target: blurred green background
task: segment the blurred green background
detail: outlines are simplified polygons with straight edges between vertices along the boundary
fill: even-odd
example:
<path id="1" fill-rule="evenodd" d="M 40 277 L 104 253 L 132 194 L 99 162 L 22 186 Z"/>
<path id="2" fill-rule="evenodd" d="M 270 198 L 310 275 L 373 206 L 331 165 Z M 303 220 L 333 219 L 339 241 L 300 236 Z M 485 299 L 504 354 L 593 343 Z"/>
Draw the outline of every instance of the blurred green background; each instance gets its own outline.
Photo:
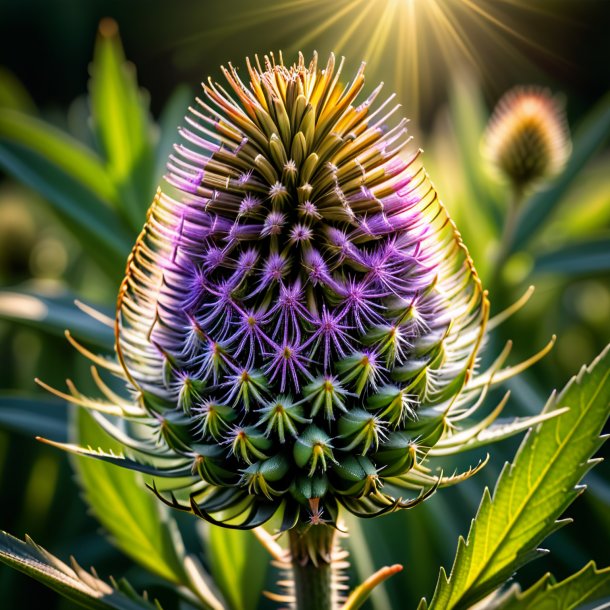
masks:
<path id="1" fill-rule="evenodd" d="M 70 307 L 76 297 L 111 314 L 123 264 L 111 265 L 93 238 L 117 227 L 115 255 L 121 261 L 138 231 L 137 223 L 117 213 L 85 235 L 57 201 L 46 181 L 44 167 L 14 164 L 26 145 L 11 135 L 23 116 L 40 118 L 104 157 L 91 120 L 87 91 L 96 32 L 102 17 L 116 19 L 127 59 L 134 64 L 150 113 L 146 136 L 151 156 L 146 175 L 136 186 L 142 222 L 185 108 L 207 74 L 217 79 L 221 63 L 242 64 L 244 56 L 282 49 L 287 62 L 299 51 L 346 54 L 346 75 L 366 58 L 368 90 L 384 79 L 387 93 L 395 91 L 415 135 L 415 145 L 424 148 L 424 163 L 459 228 L 490 293 L 493 313 L 503 310 L 534 283 L 536 291 L 527 306 L 496 331 L 487 350 L 496 353 L 508 337 L 515 341 L 511 361 L 516 363 L 541 349 L 553 334 L 559 336 L 555 348 L 543 361 L 509 384 L 513 394 L 508 409 L 513 415 L 539 412 L 551 390 L 560 387 L 610 341 L 610 103 L 609 99 L 610 1 L 549 0 L 544 2 L 440 0 L 303 0 L 262 2 L 186 0 L 173 4 L 156 1 L 1 0 L 0 5 L 0 113 L 0 198 L 0 389 L 11 394 L 0 406 L 0 528 L 21 537 L 26 533 L 64 559 L 73 553 L 84 566 L 94 565 L 103 576 L 127 573 L 134 585 L 163 593 L 163 583 L 151 581 L 105 540 L 95 520 L 88 516 L 65 456 L 32 440 L 38 422 L 65 439 L 66 408 L 49 400 L 32 382 L 36 376 L 59 388 L 68 376 L 86 388 L 87 365 L 60 333 L 66 327 L 86 328 Z M 516 84 L 541 84 L 564 97 L 575 149 L 566 173 L 526 201 L 511 256 L 501 270 L 491 266 L 506 209 L 506 191 L 493 180 L 480 155 L 480 140 L 491 110 L 502 93 Z M 507 442 L 482 475 L 456 489 L 442 491 L 422 509 L 364 524 L 352 524 L 352 550 L 357 574 L 394 562 L 405 563 L 405 571 L 389 582 L 370 604 L 377 610 L 430 594 L 441 562 L 447 565 L 454 553 L 458 534 L 466 531 L 482 490 L 511 456 L 517 442 Z M 576 522 L 550 539 L 551 556 L 530 566 L 522 579 L 525 583 L 550 568 L 559 577 L 583 565 L 590 556 L 604 566 L 610 562 L 610 469 L 602 463 L 589 478 L 590 490 L 569 509 Z M 1 607 L 73 608 L 21 575 L 4 567 L 0 569 Z M 55 318 L 42 324 L 25 292 L 46 294 Z M 103 348 L 107 337 L 84 333 L 87 346 Z M 41 408 L 29 400 L 36 393 L 44 403 Z"/>

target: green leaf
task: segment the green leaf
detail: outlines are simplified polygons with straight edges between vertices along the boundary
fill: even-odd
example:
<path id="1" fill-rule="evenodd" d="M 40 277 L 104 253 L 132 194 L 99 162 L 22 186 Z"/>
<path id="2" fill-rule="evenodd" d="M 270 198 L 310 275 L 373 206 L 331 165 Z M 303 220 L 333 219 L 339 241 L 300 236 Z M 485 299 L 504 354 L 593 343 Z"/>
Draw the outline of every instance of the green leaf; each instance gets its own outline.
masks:
<path id="1" fill-rule="evenodd" d="M 490 246 L 497 242 L 503 211 L 503 195 L 499 186 L 491 180 L 481 159 L 481 142 L 489 116 L 480 85 L 471 73 L 458 71 L 452 81 L 449 94 L 449 112 L 435 131 L 435 140 L 429 145 L 432 152 L 424 157 L 425 165 L 438 182 L 439 192 L 477 265 L 477 270 L 484 283 L 488 278 L 493 260 L 489 255 Z"/>
<path id="2" fill-rule="evenodd" d="M 12 108 L 21 112 L 34 113 L 36 110 L 35 105 L 29 93 L 23 84 L 14 74 L 4 67 L 0 65 L 0 108 Z"/>
<path id="3" fill-rule="evenodd" d="M 0 318 L 22 323 L 58 335 L 63 335 L 68 328 L 79 339 L 111 351 L 114 343 L 113 329 L 88 315 L 76 306 L 72 295 L 68 295 L 51 297 L 28 291 L 0 290 Z"/>
<path id="4" fill-rule="evenodd" d="M 231 610 L 255 610 L 260 602 L 269 559 L 265 551 L 251 531 L 244 531 L 211 526 L 206 531 L 208 536 L 207 553 L 210 560 L 211 574 L 227 601 Z"/>
<path id="5" fill-rule="evenodd" d="M 48 201 L 63 223 L 79 242 L 87 254 L 94 260 L 113 278 L 117 275 L 117 269 L 122 270 L 133 241 L 133 236 L 124 227 L 119 216 L 112 209 L 110 201 L 104 198 L 111 193 L 98 162 L 90 151 L 66 135 L 36 119 L 6 109 L 0 111 L 0 167 L 20 181 L 37 191 Z"/>
<path id="6" fill-rule="evenodd" d="M 40 397 L 34 396 L 28 397 L 3 395 L 0 399 L 0 427 L 34 438 L 36 436 L 47 436 L 62 441 L 67 437 L 67 424 L 66 407 L 65 402 L 48 398 L 44 396 Z"/>
<path id="7" fill-rule="evenodd" d="M 152 572 L 171 582 L 187 587 L 203 602 L 205 608 L 222 609 L 222 604 L 211 591 L 209 579 L 195 558 L 187 555 L 176 523 L 168 508 L 146 489 L 143 474 L 100 461 L 87 459 L 74 459 L 73 464 L 86 500 L 95 516 L 110 535 L 113 543 L 127 555 Z M 121 453 L 121 445 L 104 432 L 92 416 L 83 409 L 75 411 L 71 435 L 75 442 L 83 446 L 102 447 L 109 452 Z"/>
<path id="8" fill-rule="evenodd" d="M 457 552 L 449 579 L 442 568 L 430 607 L 434 610 L 466 608 L 487 595 L 499 586 L 518 568 L 542 553 L 537 547 L 541 541 L 564 523 L 556 520 L 584 488 L 575 486 L 595 463 L 591 458 L 603 442 L 600 433 L 609 414 L 610 398 L 610 346 L 588 367 L 583 367 L 579 374 L 569 382 L 559 396 L 552 396 L 545 408 L 544 413 L 569 405 L 570 410 L 556 418 L 541 423 L 526 436 L 512 465 L 506 464 L 497 482 L 493 497 L 486 488 L 476 517 L 472 522 L 467 541 L 460 537 Z M 419 608 L 427 608 L 424 599 Z"/>
<path id="9" fill-rule="evenodd" d="M 0 561 L 30 576 L 69 599 L 84 607 L 94 610 L 161 610 L 159 603 L 150 603 L 147 599 L 134 596 L 131 587 L 125 583 L 121 587 L 130 593 L 122 592 L 115 583 L 111 586 L 99 579 L 95 573 L 86 572 L 72 559 L 71 566 L 69 566 L 32 541 L 28 536 L 24 542 L 4 532 L 0 532 Z"/>
<path id="10" fill-rule="evenodd" d="M 111 536 L 115 545 L 134 560 L 156 574 L 174 583 L 186 581 L 183 563 L 184 549 L 175 521 L 171 519 L 165 507 L 146 489 L 143 478 L 140 474 L 95 460 L 75 459 L 73 464 L 86 500 L 96 517 Z M 103 432 L 92 416 L 82 409 L 78 409 L 74 417 L 72 434 L 78 443 L 120 452 L 122 446 Z"/>
<path id="11" fill-rule="evenodd" d="M 495 601 L 491 600 L 486 607 L 489 610 L 575 610 L 583 604 L 601 599 L 610 595 L 610 567 L 598 570 L 594 562 L 590 562 L 579 571 L 560 582 L 556 582 L 551 574 L 547 574 L 527 590 L 521 591 L 518 585 L 512 587 Z"/>
<path id="12" fill-rule="evenodd" d="M 116 191 L 105 169 L 103 162 L 95 153 L 68 134 L 39 119 L 11 109 L 0 109 L 0 140 L 20 145 L 27 149 L 29 153 L 43 157 L 59 171 L 66 175 L 98 197 L 102 205 L 110 208 L 116 199 Z"/>
<path id="13" fill-rule="evenodd" d="M 133 65 L 126 63 L 116 23 L 110 19 L 104 19 L 100 24 L 91 70 L 90 91 L 91 107 L 94 130 L 108 165 L 108 171 L 118 191 L 129 220 L 134 228 L 140 228 L 145 220 L 145 214 L 154 194 L 153 176 L 154 166 L 152 147 L 152 132 L 147 102 L 138 87 Z"/>
<path id="14" fill-rule="evenodd" d="M 461 73 L 453 79 L 450 97 L 450 107 L 452 123 L 456 133 L 456 140 L 459 150 L 459 155 L 469 188 L 476 205 L 469 206 L 468 215 L 475 214 L 479 231 L 484 230 L 486 235 L 493 235 L 498 233 L 498 226 L 501 221 L 499 217 L 498 204 L 488 177 L 483 170 L 480 151 L 482 138 L 485 131 L 488 118 L 483 99 L 481 88 L 470 73 Z"/>
<path id="15" fill-rule="evenodd" d="M 610 237 L 597 239 L 570 244 L 541 254 L 536 257 L 534 269 L 535 273 L 552 273 L 564 275 L 582 275 L 608 272 L 610 268 Z"/>
<path id="16" fill-rule="evenodd" d="M 610 174 L 608 170 L 608 155 L 601 153 L 591 160 L 579 175 L 569 190 L 565 195 L 553 216 L 545 225 L 543 231 L 539 231 L 536 237 L 536 243 L 555 243 L 559 237 L 563 243 L 586 239 L 599 234 L 599 230 L 610 225 L 610 205 L 608 205 L 610 189 Z"/>
<path id="17" fill-rule="evenodd" d="M 374 572 L 374 561 L 372 555 L 373 550 L 365 537 L 363 521 L 352 515 L 347 515 L 348 524 L 350 553 L 352 557 L 352 561 L 359 579 L 365 581 L 369 575 Z M 384 587 L 375 587 L 370 593 L 370 599 L 369 604 L 373 610 L 390 610 L 392 607 L 388 593 Z"/>
<path id="18" fill-rule="evenodd" d="M 585 118 L 574 134 L 572 154 L 565 168 L 547 188 L 536 193 L 528 200 L 520 212 L 511 251 L 517 251 L 524 248 L 528 241 L 538 230 L 552 213 L 581 171 L 594 154 L 603 144 L 610 134 L 610 94 L 607 94 Z"/>

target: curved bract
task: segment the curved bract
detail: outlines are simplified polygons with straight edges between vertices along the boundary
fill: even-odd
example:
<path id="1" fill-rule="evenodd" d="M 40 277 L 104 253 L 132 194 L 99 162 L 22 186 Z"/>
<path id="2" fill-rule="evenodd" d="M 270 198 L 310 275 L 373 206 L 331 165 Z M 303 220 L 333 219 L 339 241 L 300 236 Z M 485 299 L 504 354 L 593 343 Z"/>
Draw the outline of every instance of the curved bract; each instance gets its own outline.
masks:
<path id="1" fill-rule="evenodd" d="M 418 152 L 408 153 L 405 121 L 393 121 L 391 98 L 378 104 L 379 87 L 358 101 L 364 82 L 363 68 L 344 86 L 333 56 L 323 68 L 303 60 L 289 67 L 269 56 L 263 66 L 247 64 L 247 85 L 232 66 L 224 72 L 227 84 L 205 83 L 204 98 L 191 108 L 168 166 L 167 185 L 159 190 L 129 260 L 119 296 L 115 331 L 120 371 L 135 394 L 135 404 L 119 406 L 126 418 L 152 428 L 152 438 L 126 432 L 103 419 L 103 426 L 122 441 L 135 460 L 79 450 L 168 479 L 159 495 L 172 505 L 228 527 L 255 527 L 275 516 L 280 529 L 288 529 L 300 521 L 335 521 L 339 504 L 360 516 L 372 516 L 416 504 L 440 486 L 466 478 L 476 469 L 446 479 L 423 465 L 437 450 L 439 457 L 461 450 L 495 419 L 502 405 L 480 423 L 459 430 L 459 423 L 473 415 L 506 354 L 483 377 L 474 375 L 488 317 L 489 303 L 463 243 L 420 163 Z"/>

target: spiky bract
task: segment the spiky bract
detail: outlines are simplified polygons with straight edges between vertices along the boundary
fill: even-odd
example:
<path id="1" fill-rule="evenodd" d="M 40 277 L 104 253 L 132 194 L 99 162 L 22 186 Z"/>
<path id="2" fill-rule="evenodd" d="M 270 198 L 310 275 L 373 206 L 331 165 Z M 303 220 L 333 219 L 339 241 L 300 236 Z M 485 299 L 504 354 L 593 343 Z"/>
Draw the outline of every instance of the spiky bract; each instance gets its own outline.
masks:
<path id="1" fill-rule="evenodd" d="M 315 57 L 308 66 L 302 57 L 290 68 L 272 57 L 248 66 L 249 84 L 244 84 L 233 67 L 224 71 L 229 90 L 211 81 L 203 87 L 205 96 L 189 113 L 169 165 L 169 191 L 158 192 L 130 258 L 118 301 L 115 351 L 137 402 L 117 406 L 138 430 L 132 439 L 104 419 L 103 426 L 119 437 L 136 459 L 79 451 L 168 478 L 162 496 L 172 505 L 229 527 L 255 527 L 276 515 L 278 528 L 287 529 L 300 522 L 335 522 L 339 503 L 357 515 L 372 516 L 418 503 L 438 486 L 466 477 L 473 471 L 447 478 L 434 474 L 422 464 L 435 453 L 457 452 L 499 413 L 455 435 L 458 421 L 472 415 L 493 375 L 473 376 L 488 316 L 488 303 L 465 247 L 420 164 L 419 153 L 405 154 L 406 121 L 387 126 L 396 108 L 387 101 L 375 106 L 380 86 L 366 99 L 355 103 L 364 83 L 363 69 L 343 88 L 333 56 L 321 70 Z"/>

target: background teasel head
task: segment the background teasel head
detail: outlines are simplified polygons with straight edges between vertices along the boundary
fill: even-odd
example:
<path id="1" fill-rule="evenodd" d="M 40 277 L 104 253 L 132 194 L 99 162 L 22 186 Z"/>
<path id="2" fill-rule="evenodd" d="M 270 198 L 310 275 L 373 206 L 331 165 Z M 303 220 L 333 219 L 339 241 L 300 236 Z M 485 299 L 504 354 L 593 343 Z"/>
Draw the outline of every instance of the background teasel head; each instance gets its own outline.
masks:
<path id="1" fill-rule="evenodd" d="M 510 183 L 514 189 L 522 190 L 542 180 L 557 175 L 562 169 L 571 151 L 570 137 L 563 104 L 556 98 L 552 97 L 548 90 L 534 87 L 517 87 L 506 93 L 499 101 L 490 120 L 484 140 L 484 153 L 496 171 Z"/>
<path id="2" fill-rule="evenodd" d="M 448 477 L 431 469 L 436 459 L 504 437 L 529 427 L 536 419 L 520 420 L 489 429 L 506 401 L 472 424 L 491 383 L 501 381 L 527 364 L 501 370 L 509 348 L 486 371 L 478 372 L 478 355 L 488 324 L 489 302 L 464 245 L 419 162 L 419 152 L 407 155 L 405 119 L 388 126 L 396 110 L 390 99 L 377 103 L 380 87 L 357 103 L 364 81 L 363 69 L 344 87 L 333 55 L 321 70 L 316 58 L 289 66 L 271 56 L 247 66 L 247 85 L 232 66 L 224 70 L 227 85 L 209 82 L 189 114 L 168 166 L 167 188 L 159 190 L 129 260 L 120 291 L 115 325 L 117 364 L 88 355 L 128 383 L 130 399 L 118 397 L 95 375 L 108 404 L 86 398 L 73 388 L 69 399 L 95 411 L 98 421 L 126 447 L 127 458 L 67 445 L 72 450 L 165 478 L 160 497 L 172 505 L 228 527 L 253 528 L 273 518 L 280 530 L 302 523 L 336 522 L 339 505 L 360 516 L 372 516 L 416 505 L 436 489 L 469 476 L 476 468 Z M 121 426 L 104 415 L 121 415 Z"/>

